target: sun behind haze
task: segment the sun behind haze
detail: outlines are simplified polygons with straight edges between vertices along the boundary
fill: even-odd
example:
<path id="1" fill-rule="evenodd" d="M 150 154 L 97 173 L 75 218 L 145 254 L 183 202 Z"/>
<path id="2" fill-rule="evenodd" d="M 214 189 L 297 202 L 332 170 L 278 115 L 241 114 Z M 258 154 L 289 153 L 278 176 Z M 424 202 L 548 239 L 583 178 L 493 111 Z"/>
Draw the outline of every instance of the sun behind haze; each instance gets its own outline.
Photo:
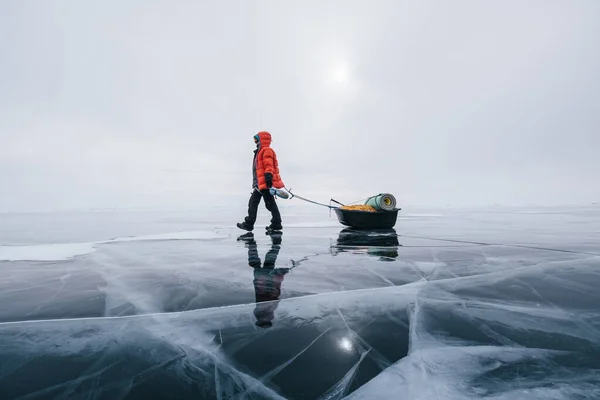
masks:
<path id="1" fill-rule="evenodd" d="M 299 194 L 326 202 L 331 197 L 347 202 L 382 192 L 394 193 L 401 205 L 582 204 L 599 200 L 600 56 L 600 3 L 594 0 L 569 2 L 550 0 L 485 2 L 470 0 L 447 2 L 376 1 L 226 2 L 115 1 L 81 2 L 52 0 L 36 2 L 0 2 L 0 186 L 0 211 L 149 207 L 199 207 L 219 203 L 245 204 L 251 185 L 252 136 L 262 129 L 272 133 L 284 182 Z"/>

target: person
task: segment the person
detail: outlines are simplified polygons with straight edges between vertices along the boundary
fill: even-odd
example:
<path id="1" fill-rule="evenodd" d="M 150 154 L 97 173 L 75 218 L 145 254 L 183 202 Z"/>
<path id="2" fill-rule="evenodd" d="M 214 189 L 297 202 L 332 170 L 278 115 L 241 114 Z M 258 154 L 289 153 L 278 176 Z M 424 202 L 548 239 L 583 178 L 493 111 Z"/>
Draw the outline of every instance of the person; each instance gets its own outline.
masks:
<path id="1" fill-rule="evenodd" d="M 248 249 L 248 265 L 254 269 L 254 277 L 253 282 L 255 293 L 255 308 L 253 312 L 256 319 L 255 325 L 262 328 L 268 328 L 272 326 L 275 312 L 278 307 L 279 300 L 281 292 L 281 286 L 284 279 L 284 275 L 290 271 L 290 268 L 276 268 L 276 261 L 281 247 L 282 239 L 281 233 L 270 234 L 271 240 L 271 248 L 266 254 L 264 264 L 260 259 L 256 242 L 253 233 L 249 232 L 239 237 L 237 241 L 243 241 Z"/>
<path id="2" fill-rule="evenodd" d="M 272 216 L 270 225 L 266 227 L 267 231 L 278 231 L 282 230 L 282 221 L 272 188 L 282 189 L 285 186 L 280 176 L 277 157 L 275 151 L 270 147 L 272 139 L 271 134 L 265 131 L 261 131 L 253 137 L 256 145 L 252 167 L 253 177 L 252 193 L 248 205 L 248 214 L 242 223 L 237 223 L 238 228 L 248 231 L 253 231 L 257 216 L 258 207 L 261 199 L 264 199 L 266 208 L 270 211 Z"/>

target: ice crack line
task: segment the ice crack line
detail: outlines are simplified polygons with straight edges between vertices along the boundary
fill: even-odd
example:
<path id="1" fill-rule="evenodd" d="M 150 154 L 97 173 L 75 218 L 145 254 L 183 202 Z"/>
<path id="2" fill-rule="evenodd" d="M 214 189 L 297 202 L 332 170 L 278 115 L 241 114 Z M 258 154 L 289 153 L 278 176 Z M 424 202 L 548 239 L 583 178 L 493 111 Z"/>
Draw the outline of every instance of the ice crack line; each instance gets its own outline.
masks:
<path id="1" fill-rule="evenodd" d="M 303 349 L 297 354 L 293 357 L 279 366 L 270 371 L 260 378 L 261 381 L 269 380 L 271 379 L 297 359 L 300 356 L 305 352 L 324 335 L 332 329 L 330 327 L 323 332 L 319 335 L 310 343 Z"/>
<path id="2" fill-rule="evenodd" d="M 540 250 L 560 252 L 587 255 L 600 256 L 600 253 L 584 252 L 571 250 L 551 248 L 535 246 L 523 245 L 516 244 L 494 243 L 479 242 L 473 241 L 450 239 L 439 238 L 431 237 L 427 237 L 408 235 L 398 235 L 401 237 L 406 237 L 410 238 L 432 240 L 448 242 L 459 243 L 472 244 L 486 246 L 500 246 L 522 248 L 536 250 Z"/>

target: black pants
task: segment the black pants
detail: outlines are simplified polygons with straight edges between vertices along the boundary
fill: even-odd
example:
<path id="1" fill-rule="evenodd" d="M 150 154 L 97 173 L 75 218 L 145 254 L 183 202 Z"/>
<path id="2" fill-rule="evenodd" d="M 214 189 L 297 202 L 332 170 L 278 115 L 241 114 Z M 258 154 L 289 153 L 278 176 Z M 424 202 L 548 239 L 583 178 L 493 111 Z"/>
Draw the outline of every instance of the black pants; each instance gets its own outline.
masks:
<path id="1" fill-rule="evenodd" d="M 245 223 L 249 226 L 253 228 L 256 221 L 258 208 L 261 198 L 264 198 L 265 205 L 267 209 L 271 212 L 272 217 L 271 224 L 275 226 L 281 226 L 282 221 L 280 213 L 277 205 L 274 196 L 270 194 L 268 190 L 259 191 L 255 189 L 252 194 L 249 200 L 248 209 L 248 215 L 245 219 Z"/>

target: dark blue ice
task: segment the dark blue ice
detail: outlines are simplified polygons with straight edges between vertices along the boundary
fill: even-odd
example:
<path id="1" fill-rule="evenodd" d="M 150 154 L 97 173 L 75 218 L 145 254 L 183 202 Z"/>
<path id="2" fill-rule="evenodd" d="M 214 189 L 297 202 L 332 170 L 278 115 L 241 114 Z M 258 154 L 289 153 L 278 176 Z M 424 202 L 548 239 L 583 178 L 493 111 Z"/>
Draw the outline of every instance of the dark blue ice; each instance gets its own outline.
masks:
<path id="1" fill-rule="evenodd" d="M 362 233 L 345 228 L 326 212 L 284 210 L 284 234 L 266 236 L 260 223 L 252 235 L 235 228 L 236 216 L 227 210 L 188 212 L 100 212 L 57 214 L 8 214 L 0 216 L 0 399 L 512 399 L 600 399 L 600 207 L 560 209 L 402 210 L 394 230 Z"/>

